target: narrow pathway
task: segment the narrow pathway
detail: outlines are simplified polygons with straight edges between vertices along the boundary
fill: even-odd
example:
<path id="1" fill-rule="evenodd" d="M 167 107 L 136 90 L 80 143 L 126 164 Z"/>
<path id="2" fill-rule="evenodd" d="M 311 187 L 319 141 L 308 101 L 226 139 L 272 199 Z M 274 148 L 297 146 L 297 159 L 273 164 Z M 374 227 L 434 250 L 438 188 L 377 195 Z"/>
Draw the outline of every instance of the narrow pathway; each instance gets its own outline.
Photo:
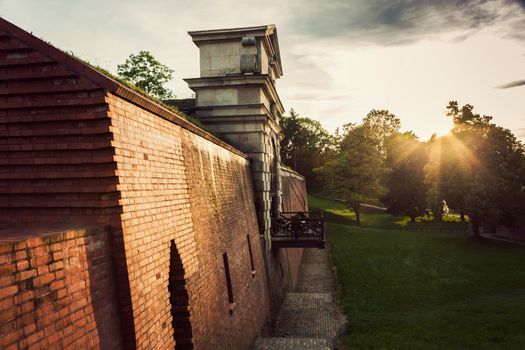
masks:
<path id="1" fill-rule="evenodd" d="M 311 248 L 304 251 L 297 284 L 293 292 L 288 293 L 284 301 L 271 337 L 257 339 L 254 350 L 307 350 L 311 349 L 326 350 L 333 349 L 338 327 L 335 305 L 332 294 L 334 283 L 327 249 L 321 249 Z"/>

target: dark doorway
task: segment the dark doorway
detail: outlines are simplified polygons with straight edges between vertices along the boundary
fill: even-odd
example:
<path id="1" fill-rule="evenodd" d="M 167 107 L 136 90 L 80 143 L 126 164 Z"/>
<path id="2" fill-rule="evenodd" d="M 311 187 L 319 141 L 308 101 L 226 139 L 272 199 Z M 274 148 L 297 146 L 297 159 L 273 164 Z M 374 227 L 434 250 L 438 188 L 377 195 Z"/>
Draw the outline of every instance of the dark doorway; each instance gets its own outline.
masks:
<path id="1" fill-rule="evenodd" d="M 186 350 L 193 349 L 192 330 L 190 318 L 189 303 L 189 299 L 186 287 L 186 281 L 184 277 L 184 269 L 174 240 L 171 240 L 170 245 L 170 262 L 169 281 L 168 285 L 170 296 L 172 318 L 173 334 L 176 343 L 175 350 Z"/>

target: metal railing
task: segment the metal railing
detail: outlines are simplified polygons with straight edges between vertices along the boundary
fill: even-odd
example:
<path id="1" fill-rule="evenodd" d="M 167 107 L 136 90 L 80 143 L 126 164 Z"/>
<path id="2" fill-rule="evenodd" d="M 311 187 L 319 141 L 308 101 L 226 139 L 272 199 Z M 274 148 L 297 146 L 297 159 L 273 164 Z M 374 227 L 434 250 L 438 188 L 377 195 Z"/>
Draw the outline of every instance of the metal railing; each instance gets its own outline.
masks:
<path id="1" fill-rule="evenodd" d="M 272 242 L 277 243 L 286 243 L 286 246 L 293 246 L 302 247 L 310 245 L 324 247 L 325 238 L 324 223 L 324 218 L 322 212 L 282 212 L 272 218 Z M 297 243 L 295 246 L 293 242 Z"/>

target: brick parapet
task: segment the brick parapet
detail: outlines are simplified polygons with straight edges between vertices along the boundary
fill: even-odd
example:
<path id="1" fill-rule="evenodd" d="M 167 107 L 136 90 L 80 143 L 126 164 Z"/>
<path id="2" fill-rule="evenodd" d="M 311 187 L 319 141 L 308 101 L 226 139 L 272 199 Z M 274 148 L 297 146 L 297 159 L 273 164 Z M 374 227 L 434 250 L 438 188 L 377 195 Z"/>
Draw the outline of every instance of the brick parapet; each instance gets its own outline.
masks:
<path id="1" fill-rule="evenodd" d="M 46 226 L 66 223 L 70 225 L 119 225 L 119 206 L 110 130 L 104 89 L 12 35 L 0 31 L 0 227 L 31 226 Z"/>

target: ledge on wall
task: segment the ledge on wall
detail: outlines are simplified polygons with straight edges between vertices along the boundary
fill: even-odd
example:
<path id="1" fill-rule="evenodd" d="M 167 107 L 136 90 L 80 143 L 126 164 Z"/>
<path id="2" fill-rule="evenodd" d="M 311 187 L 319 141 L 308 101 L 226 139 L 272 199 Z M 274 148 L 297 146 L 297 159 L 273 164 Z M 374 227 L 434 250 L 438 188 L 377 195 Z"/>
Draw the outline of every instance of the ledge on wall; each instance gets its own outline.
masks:
<path id="1" fill-rule="evenodd" d="M 109 233 L 110 231 L 109 226 L 99 227 L 78 227 L 74 228 L 70 227 L 63 227 L 52 226 L 50 227 L 40 227 L 8 228 L 0 230 L 0 246 L 7 246 L 26 241 L 30 244 L 42 241 L 48 241 L 52 243 L 54 241 L 60 241 L 66 239 L 72 239 L 103 233 Z M 3 252 L 6 249 L 2 249 Z"/>

